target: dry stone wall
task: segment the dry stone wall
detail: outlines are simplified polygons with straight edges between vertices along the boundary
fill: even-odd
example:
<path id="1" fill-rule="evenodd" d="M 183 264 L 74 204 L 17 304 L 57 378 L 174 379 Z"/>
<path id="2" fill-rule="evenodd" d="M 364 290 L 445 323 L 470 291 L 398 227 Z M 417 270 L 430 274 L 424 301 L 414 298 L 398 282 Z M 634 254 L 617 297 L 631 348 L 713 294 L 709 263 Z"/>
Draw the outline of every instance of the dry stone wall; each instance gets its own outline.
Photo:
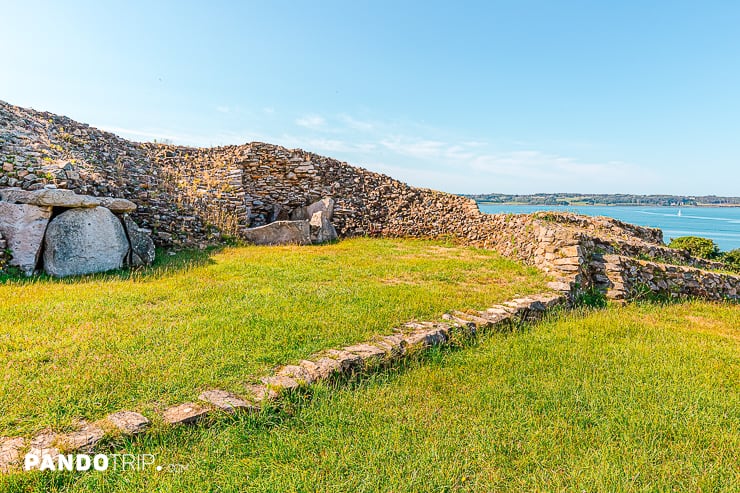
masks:
<path id="1" fill-rule="evenodd" d="M 140 206 L 131 216 L 143 228 L 152 231 L 155 242 L 163 247 L 204 246 L 219 242 L 226 236 L 249 239 L 252 228 L 295 218 L 309 205 L 327 196 L 335 200 L 332 222 L 340 236 L 447 237 L 468 244 L 497 250 L 504 255 L 536 266 L 553 275 L 553 288 L 572 293 L 591 288 L 618 293 L 620 283 L 607 270 L 606 255 L 684 265 L 694 269 L 718 269 L 722 265 L 692 257 L 686 252 L 665 247 L 661 230 L 630 225 L 610 218 L 591 218 L 565 213 L 541 213 L 524 216 L 482 214 L 474 201 L 458 196 L 409 186 L 397 180 L 323 156 L 264 143 L 203 149 L 150 143 L 137 144 L 61 116 L 19 108 L 0 101 L 0 187 L 17 186 L 30 191 L 51 185 L 89 195 L 128 198 Z M 640 264 L 639 271 L 651 276 L 654 268 Z"/>
<path id="2" fill-rule="evenodd" d="M 608 292 L 610 298 L 616 300 L 625 300 L 641 297 L 649 294 L 662 295 L 668 295 L 672 297 L 688 297 L 715 300 L 740 300 L 740 277 L 735 275 L 698 269 L 690 267 L 665 264 L 615 255 L 605 255 L 605 273 L 611 283 L 611 287 Z"/>

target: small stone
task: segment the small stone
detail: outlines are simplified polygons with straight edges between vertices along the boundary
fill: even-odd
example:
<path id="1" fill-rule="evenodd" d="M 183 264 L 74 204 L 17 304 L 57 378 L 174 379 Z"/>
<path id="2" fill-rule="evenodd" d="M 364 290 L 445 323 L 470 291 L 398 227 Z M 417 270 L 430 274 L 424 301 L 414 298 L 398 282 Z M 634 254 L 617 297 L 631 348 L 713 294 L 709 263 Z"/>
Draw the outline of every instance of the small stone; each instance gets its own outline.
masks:
<path id="1" fill-rule="evenodd" d="M 341 371 L 342 364 L 339 360 L 330 358 L 322 357 L 324 358 L 320 358 L 314 362 L 316 367 L 317 375 L 317 379 L 327 379 L 331 377 L 334 373 Z"/>
<path id="2" fill-rule="evenodd" d="M 288 391 L 296 389 L 300 387 L 300 383 L 290 377 L 275 375 L 277 376 L 267 377 L 263 378 L 262 381 L 264 384 L 278 392 L 285 390 Z"/>
<path id="3" fill-rule="evenodd" d="M 48 431 L 49 432 L 44 432 L 38 435 L 31 440 L 28 452 L 30 454 L 38 456 L 40 458 L 45 455 L 55 458 L 61 453 L 59 447 L 61 436 L 55 433 Z"/>
<path id="4" fill-rule="evenodd" d="M 78 450 L 90 450 L 104 437 L 105 433 L 103 429 L 93 424 L 85 424 L 80 430 L 66 434 L 60 437 L 60 444 L 66 449 L 71 451 Z"/>
<path id="5" fill-rule="evenodd" d="M 200 394 L 199 399 L 214 405 L 220 409 L 228 412 L 232 412 L 244 410 L 252 410 L 256 409 L 254 405 L 242 399 L 235 394 L 221 390 L 209 390 Z"/>
<path id="6" fill-rule="evenodd" d="M 246 397 L 251 400 L 256 404 L 260 403 L 264 401 L 271 401 L 277 399 L 278 395 L 274 390 L 265 385 L 253 384 L 246 384 L 245 388 L 247 395 Z"/>
<path id="7" fill-rule="evenodd" d="M 0 473 L 8 473 L 19 465 L 21 451 L 25 448 L 25 439 L 20 437 L 10 438 L 0 438 Z"/>
<path id="8" fill-rule="evenodd" d="M 356 354 L 344 351 L 331 349 L 326 351 L 326 355 L 330 358 L 334 359 L 338 361 L 340 365 L 340 371 L 345 372 L 349 371 L 362 364 L 362 357 Z"/>
<path id="9" fill-rule="evenodd" d="M 149 419 L 138 413 L 130 411 L 120 411 L 107 416 L 105 420 L 126 435 L 133 435 L 143 432 L 151 423 Z"/>
<path id="10" fill-rule="evenodd" d="M 386 355 L 384 350 L 375 346 L 368 344 L 358 344 L 356 345 L 350 346 L 343 348 L 343 351 L 361 356 L 363 360 L 368 360 L 374 358 L 381 358 Z"/>
<path id="11" fill-rule="evenodd" d="M 195 423 L 209 414 L 211 410 L 210 408 L 194 403 L 186 403 L 171 407 L 164 411 L 163 416 L 165 422 L 172 425 L 187 424 Z"/>
<path id="12" fill-rule="evenodd" d="M 278 370 L 276 374 L 278 376 L 283 376 L 291 378 L 301 384 L 308 384 L 312 383 L 314 379 L 309 371 L 305 368 L 301 366 L 291 365 L 287 365 Z"/>

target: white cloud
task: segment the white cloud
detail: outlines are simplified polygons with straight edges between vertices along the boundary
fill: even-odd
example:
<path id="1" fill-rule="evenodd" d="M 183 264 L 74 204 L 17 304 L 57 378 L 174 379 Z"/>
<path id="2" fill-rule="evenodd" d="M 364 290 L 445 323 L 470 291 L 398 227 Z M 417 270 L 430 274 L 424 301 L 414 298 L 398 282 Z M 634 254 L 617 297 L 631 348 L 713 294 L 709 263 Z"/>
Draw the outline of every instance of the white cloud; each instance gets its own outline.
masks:
<path id="1" fill-rule="evenodd" d="M 230 111 L 231 110 L 229 106 L 222 105 L 216 107 L 216 111 L 220 112 L 221 113 L 229 113 Z"/>
<path id="2" fill-rule="evenodd" d="M 302 117 L 295 120 L 295 124 L 302 127 L 315 130 L 318 129 L 322 129 L 326 127 L 326 119 L 321 116 L 317 115 L 307 115 Z"/>
<path id="3" fill-rule="evenodd" d="M 349 128 L 355 130 L 364 132 L 368 132 L 372 131 L 376 128 L 376 124 L 369 122 L 356 119 L 348 115 L 339 115 L 339 120 L 345 124 Z"/>

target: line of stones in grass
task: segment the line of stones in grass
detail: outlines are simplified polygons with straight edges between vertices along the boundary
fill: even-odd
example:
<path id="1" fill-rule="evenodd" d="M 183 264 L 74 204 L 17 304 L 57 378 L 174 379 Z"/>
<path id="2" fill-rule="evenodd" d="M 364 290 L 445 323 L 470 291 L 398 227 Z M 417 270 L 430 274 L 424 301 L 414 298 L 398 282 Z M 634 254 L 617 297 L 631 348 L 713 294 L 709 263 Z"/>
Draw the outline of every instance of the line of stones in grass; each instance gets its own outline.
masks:
<path id="1" fill-rule="evenodd" d="M 219 389 L 208 390 L 200 394 L 198 401 L 179 404 L 164 410 L 158 418 L 165 426 L 193 424 L 214 413 L 256 412 L 268 404 L 275 405 L 287 393 L 306 385 L 351 376 L 356 373 L 391 365 L 431 347 L 448 344 L 459 337 L 473 337 L 489 331 L 506 331 L 523 321 L 535 321 L 541 319 L 545 313 L 568 302 L 568 296 L 561 294 L 546 293 L 515 299 L 482 311 L 454 312 L 443 315 L 443 322 L 410 322 L 394 329 L 391 335 L 377 336 L 370 341 L 337 349 L 328 349 L 296 364 L 279 367 L 272 375 L 261 378 L 260 383 L 245 385 L 245 394 L 239 395 Z M 152 422 L 140 413 L 131 411 L 119 411 L 93 423 L 80 423 L 77 430 L 66 434 L 45 431 L 28 440 L 22 437 L 0 438 L 0 472 L 8 473 L 20 470 L 22 459 L 27 452 L 39 456 L 47 455 L 54 458 L 58 455 L 79 452 L 91 453 L 105 438 L 136 435 L 146 431 Z"/>

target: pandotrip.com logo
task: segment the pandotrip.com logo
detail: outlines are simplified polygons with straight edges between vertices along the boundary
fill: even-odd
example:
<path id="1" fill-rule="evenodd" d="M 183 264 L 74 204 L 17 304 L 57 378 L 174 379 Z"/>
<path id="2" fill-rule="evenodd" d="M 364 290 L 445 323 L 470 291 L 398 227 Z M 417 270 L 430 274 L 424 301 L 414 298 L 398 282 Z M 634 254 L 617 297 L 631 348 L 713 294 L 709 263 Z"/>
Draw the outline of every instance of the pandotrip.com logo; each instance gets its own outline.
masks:
<path id="1" fill-rule="evenodd" d="M 83 454 L 60 454 L 56 455 L 27 453 L 24 458 L 24 470 L 29 471 L 33 470 L 61 472 L 66 471 L 75 472 L 96 471 L 100 472 L 111 471 L 145 471 L 150 469 L 161 471 L 166 467 L 155 465 L 156 457 L 152 454 L 97 454 L 93 455 Z M 171 465 L 165 468 L 171 470 Z"/>

